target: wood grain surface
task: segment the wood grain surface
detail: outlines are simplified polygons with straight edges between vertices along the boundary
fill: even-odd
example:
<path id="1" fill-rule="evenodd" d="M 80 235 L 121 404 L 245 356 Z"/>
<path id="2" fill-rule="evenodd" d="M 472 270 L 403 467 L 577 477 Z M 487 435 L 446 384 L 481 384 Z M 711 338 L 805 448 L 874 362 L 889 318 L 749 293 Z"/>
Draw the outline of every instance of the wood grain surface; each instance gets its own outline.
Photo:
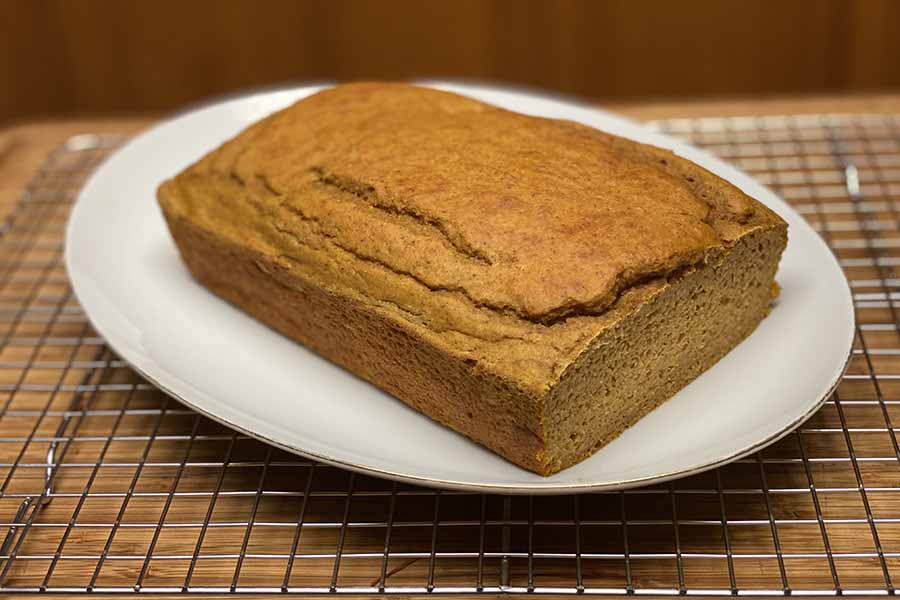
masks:
<path id="1" fill-rule="evenodd" d="M 900 36 L 896 35 L 900 4 L 891 0 L 785 0 L 781 1 L 657 0 L 563 0 L 541 1 L 491 0 L 381 1 L 373 0 L 271 0 L 262 4 L 248 0 L 159 0 L 151 2 L 122 2 L 114 0 L 0 0 L 4 16 L 0 29 L 0 123 L 41 115 L 86 115 L 165 111 L 221 93 L 284 81 L 444 77 L 496 80 L 598 99 L 808 93 L 900 89 Z"/>

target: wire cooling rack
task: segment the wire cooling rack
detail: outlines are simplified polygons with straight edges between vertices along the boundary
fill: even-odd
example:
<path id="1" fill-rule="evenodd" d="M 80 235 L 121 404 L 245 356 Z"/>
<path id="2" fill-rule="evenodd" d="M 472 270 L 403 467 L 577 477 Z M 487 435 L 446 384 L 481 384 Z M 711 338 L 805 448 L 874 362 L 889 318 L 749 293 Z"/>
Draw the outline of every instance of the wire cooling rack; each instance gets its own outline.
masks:
<path id="1" fill-rule="evenodd" d="M 737 165 L 774 188 L 817 228 L 840 258 L 853 287 L 859 323 L 852 362 L 836 393 L 808 423 L 769 449 L 714 471 L 651 488 L 567 497 L 509 497 L 434 491 L 370 478 L 300 459 L 230 431 L 170 400 L 130 370 L 93 331 L 71 293 L 62 262 L 63 227 L 73 198 L 86 176 L 122 139 L 80 135 L 52 154 L 31 183 L 0 238 L 0 591 L 407 592 L 737 593 L 893 593 L 900 578 L 900 452 L 894 423 L 900 422 L 900 208 L 900 120 L 894 116 L 820 116 L 654 121 L 653 127 L 691 141 Z"/>

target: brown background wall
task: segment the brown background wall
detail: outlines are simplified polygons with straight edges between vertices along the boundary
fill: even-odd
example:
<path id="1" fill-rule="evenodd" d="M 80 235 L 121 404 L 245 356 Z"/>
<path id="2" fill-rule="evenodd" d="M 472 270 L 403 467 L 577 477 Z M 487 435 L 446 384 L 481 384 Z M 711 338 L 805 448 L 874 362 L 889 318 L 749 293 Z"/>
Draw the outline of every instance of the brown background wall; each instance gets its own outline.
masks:
<path id="1" fill-rule="evenodd" d="M 900 89 L 900 0 L 663 0 L 533 1 L 521 0 L 419 1 L 83 0 L 0 0 L 0 122 L 37 116 L 172 110 L 189 102 L 243 88 L 303 79 L 407 78 L 425 76 L 463 77 L 498 80 L 597 98 L 718 96 Z"/>

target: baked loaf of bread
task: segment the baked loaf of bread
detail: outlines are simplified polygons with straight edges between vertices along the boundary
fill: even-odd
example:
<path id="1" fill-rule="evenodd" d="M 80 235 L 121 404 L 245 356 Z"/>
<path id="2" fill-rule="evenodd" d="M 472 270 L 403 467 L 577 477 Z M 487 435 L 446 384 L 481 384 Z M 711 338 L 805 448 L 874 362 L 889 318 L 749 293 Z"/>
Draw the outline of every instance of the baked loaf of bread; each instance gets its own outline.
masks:
<path id="1" fill-rule="evenodd" d="M 402 84 L 362 83 L 332 87 L 265 118 L 161 185 L 157 197 L 182 258 L 198 282 L 247 313 L 390 393 L 412 407 L 529 470 L 548 476 L 589 456 L 702 373 L 754 330 L 769 309 L 778 261 L 787 241 L 787 226 L 777 215 L 727 182 L 668 151 L 622 139 L 576 123 L 525 116 L 450 93 Z"/>

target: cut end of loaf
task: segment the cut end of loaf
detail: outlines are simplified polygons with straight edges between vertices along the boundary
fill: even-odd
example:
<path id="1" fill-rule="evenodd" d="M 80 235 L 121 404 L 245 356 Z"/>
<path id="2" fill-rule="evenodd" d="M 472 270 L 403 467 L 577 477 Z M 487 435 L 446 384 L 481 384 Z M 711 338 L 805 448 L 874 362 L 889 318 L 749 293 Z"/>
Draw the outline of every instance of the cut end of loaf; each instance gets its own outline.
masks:
<path id="1" fill-rule="evenodd" d="M 709 368 L 749 335 L 769 312 L 771 303 L 779 289 L 774 277 L 786 240 L 786 227 L 757 230 L 745 236 L 705 267 L 684 275 L 659 292 L 633 316 L 597 338 L 569 369 L 549 394 L 545 410 L 546 449 L 542 455 L 541 474 L 549 475 L 585 459 L 606 445 Z"/>

